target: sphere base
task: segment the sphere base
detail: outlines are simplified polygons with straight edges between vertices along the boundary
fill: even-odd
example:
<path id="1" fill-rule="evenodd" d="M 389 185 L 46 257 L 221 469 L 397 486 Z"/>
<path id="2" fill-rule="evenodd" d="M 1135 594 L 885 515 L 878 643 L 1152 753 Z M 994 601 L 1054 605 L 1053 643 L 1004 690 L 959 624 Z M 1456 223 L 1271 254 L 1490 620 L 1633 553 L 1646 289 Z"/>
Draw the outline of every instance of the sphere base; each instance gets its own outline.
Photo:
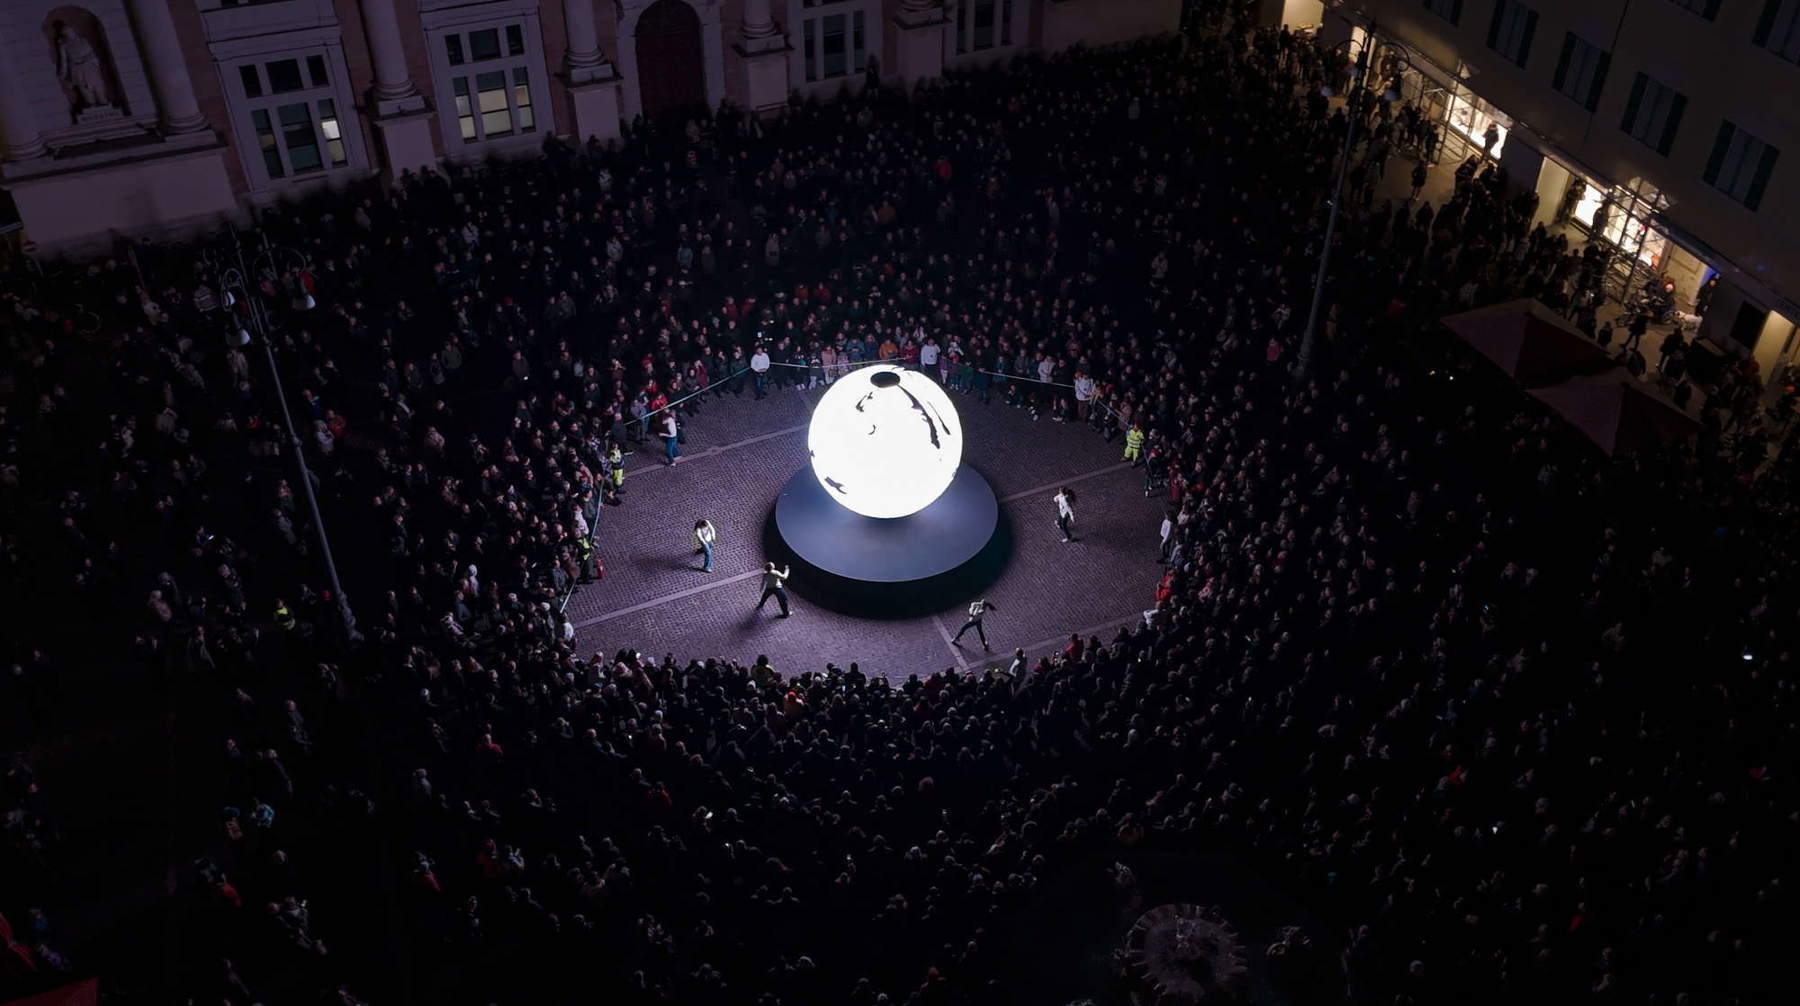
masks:
<path id="1" fill-rule="evenodd" d="M 965 463 L 944 493 L 929 506 L 904 518 L 876 519 L 854 513 L 833 500 L 808 467 L 801 468 L 782 489 L 766 529 L 765 546 L 774 561 L 794 566 L 790 585 L 795 593 L 823 607 L 867 617 L 906 617 L 954 605 L 993 582 L 1003 567 L 1011 544 L 995 492 L 981 474 Z"/>

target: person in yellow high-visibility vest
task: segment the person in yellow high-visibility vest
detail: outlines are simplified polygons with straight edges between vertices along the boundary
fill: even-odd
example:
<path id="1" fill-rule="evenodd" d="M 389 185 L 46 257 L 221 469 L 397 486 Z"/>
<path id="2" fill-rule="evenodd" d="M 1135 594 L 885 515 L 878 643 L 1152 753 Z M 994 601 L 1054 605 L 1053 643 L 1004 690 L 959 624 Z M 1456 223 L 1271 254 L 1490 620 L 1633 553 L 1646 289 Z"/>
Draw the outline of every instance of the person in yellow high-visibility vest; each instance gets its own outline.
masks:
<path id="1" fill-rule="evenodd" d="M 1142 459 L 1143 447 L 1146 439 L 1146 435 L 1140 424 L 1134 422 L 1126 434 L 1124 454 L 1122 460 L 1129 462 L 1135 467 Z"/>
<path id="2" fill-rule="evenodd" d="M 611 467 L 615 492 L 622 493 L 625 476 L 625 469 L 623 463 L 623 452 L 618 443 L 614 442 L 609 453 L 609 460 Z"/>
<path id="3" fill-rule="evenodd" d="M 297 628 L 297 620 L 283 600 L 278 599 L 274 611 L 274 620 L 278 627 L 284 631 L 291 632 Z"/>

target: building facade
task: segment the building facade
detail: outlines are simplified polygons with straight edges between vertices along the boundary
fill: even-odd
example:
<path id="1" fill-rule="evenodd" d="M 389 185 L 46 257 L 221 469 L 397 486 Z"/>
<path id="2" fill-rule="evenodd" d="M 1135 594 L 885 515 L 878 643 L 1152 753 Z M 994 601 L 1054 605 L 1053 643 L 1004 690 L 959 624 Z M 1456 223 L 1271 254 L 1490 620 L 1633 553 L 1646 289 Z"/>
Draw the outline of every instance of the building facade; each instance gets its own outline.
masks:
<path id="1" fill-rule="evenodd" d="M 1394 76 L 1408 98 L 1419 101 L 1441 125 L 1451 157 L 1478 153 L 1490 124 L 1501 136 L 1493 150 L 1513 184 L 1536 189 L 1540 223 L 1566 222 L 1616 246 L 1615 291 L 1623 293 L 1660 274 L 1675 281 L 1678 303 L 1691 310 L 1703 285 L 1716 276 L 1701 330 L 1718 347 L 1756 359 L 1765 374 L 1795 358 L 1800 317 L 1800 246 L 1785 229 L 1800 211 L 1800 0 L 1353 0 L 1325 5 L 1319 36 L 1325 44 L 1372 45 L 1374 67 Z"/>
<path id="2" fill-rule="evenodd" d="M 878 79 L 903 86 L 1021 53 L 1112 42 L 1178 29 L 1181 0 L 9 0 L 0 6 L 0 188 L 12 199 L 29 246 L 49 252 L 108 244 L 115 235 L 209 227 L 250 208 L 371 176 L 388 177 L 447 161 L 534 154 L 549 133 L 576 141 L 613 141 L 635 117 L 730 102 L 763 113 L 780 107 L 793 93 L 822 98 Z"/>

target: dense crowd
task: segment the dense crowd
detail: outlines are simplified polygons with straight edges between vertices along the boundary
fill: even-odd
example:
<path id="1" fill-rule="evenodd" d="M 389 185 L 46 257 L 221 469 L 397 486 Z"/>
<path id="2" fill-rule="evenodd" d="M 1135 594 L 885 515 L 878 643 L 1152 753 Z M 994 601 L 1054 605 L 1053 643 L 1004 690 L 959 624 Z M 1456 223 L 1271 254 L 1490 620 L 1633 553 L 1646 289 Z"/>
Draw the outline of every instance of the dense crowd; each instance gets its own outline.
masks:
<path id="1" fill-rule="evenodd" d="M 1774 978 L 1797 815 L 1789 658 L 1796 613 L 1789 451 L 1770 462 L 1763 426 L 1725 431 L 1716 410 L 1698 444 L 1603 464 L 1546 414 L 1448 349 L 1428 322 L 1459 306 L 1529 295 L 1581 315 L 1601 285 L 1600 255 L 1529 224 L 1534 206 L 1491 166 L 1470 168 L 1441 207 L 1375 198 L 1385 161 L 1435 144 L 1408 107 L 1316 96 L 1346 78 L 1342 58 L 1282 32 L 1207 31 L 952 76 L 910 95 L 879 87 L 759 123 L 728 110 L 678 127 L 640 125 L 618 151 L 548 142 L 542 160 L 447 168 L 396 189 L 271 210 L 242 240 L 358 624 L 340 623 L 259 349 L 227 337 L 249 322 L 220 272 L 237 261 L 227 239 L 14 283 L 3 325 L 16 364 L 4 418 L 7 599 L 18 623 L 3 700 L 20 723 L 42 728 L 66 665 L 100 656 L 159 683 L 206 755 L 189 798 L 211 816 L 180 874 L 181 993 L 198 1001 L 941 1003 L 1016 1002 L 1033 958 L 996 934 L 1066 876 L 1137 850 L 1222 850 L 1270 876 L 1328 925 L 1322 1001 L 1732 1003 L 1762 1001 Z M 1007 401 L 1128 438 L 1170 511 L 1166 566 L 1147 625 L 971 675 L 922 669 L 901 684 L 851 667 L 776 668 L 723 655 L 577 652 L 558 599 L 604 570 L 611 506 L 630 506 L 627 455 L 666 415 L 896 356 L 998 406 Z M 1311 374 L 1292 379 L 1344 115 L 1365 117 Z M 6 774 L 8 878 L 57 863 L 56 824 L 27 760 Z M 63 959 L 43 877 L 0 893 L 18 971 L 105 966 Z M 71 612 L 92 623 L 94 640 L 67 639 Z"/>

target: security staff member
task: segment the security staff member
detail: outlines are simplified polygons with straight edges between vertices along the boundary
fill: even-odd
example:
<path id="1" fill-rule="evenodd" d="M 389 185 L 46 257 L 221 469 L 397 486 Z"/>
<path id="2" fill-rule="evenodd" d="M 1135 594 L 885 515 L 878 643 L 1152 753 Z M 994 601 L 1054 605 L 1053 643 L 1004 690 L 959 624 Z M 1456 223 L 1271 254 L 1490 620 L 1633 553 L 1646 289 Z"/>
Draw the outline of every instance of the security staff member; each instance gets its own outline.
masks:
<path id="1" fill-rule="evenodd" d="M 1134 422 L 1126 434 L 1125 448 L 1122 460 L 1129 462 L 1134 466 L 1140 462 L 1146 435 L 1140 424 Z"/>
<path id="2" fill-rule="evenodd" d="M 274 611 L 274 620 L 277 626 L 284 631 L 291 632 L 297 628 L 297 620 L 284 600 L 278 599 Z"/>
<path id="3" fill-rule="evenodd" d="M 594 550 L 591 536 L 577 536 L 574 543 L 580 576 L 578 582 L 586 584 L 594 579 L 593 567 Z"/>

